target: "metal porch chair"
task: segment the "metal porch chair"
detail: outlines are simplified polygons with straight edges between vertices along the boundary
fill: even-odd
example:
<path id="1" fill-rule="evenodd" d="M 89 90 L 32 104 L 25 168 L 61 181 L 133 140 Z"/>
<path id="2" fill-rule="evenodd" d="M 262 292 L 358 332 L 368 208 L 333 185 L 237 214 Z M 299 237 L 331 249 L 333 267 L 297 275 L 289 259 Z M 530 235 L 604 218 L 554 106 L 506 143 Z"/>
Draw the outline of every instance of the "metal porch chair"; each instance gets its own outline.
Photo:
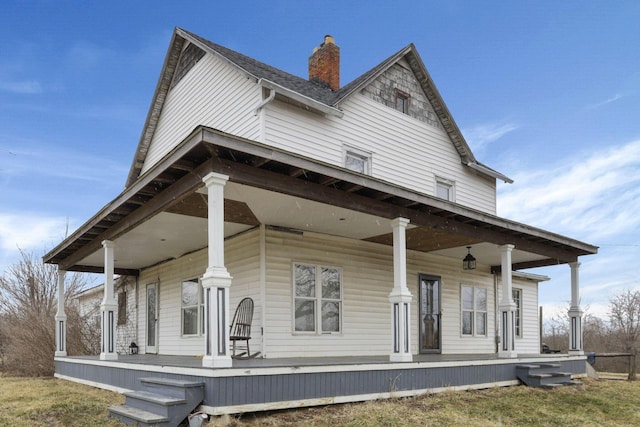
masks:
<path id="1" fill-rule="evenodd" d="M 259 353 L 251 354 L 249 342 L 251 338 L 251 326 L 254 308 L 254 304 L 252 298 L 246 297 L 240 301 L 233 318 L 230 328 L 230 340 L 233 344 L 232 351 L 232 358 L 239 359 L 247 359 L 256 357 Z M 235 351 L 241 351 L 245 350 L 237 355 Z"/>

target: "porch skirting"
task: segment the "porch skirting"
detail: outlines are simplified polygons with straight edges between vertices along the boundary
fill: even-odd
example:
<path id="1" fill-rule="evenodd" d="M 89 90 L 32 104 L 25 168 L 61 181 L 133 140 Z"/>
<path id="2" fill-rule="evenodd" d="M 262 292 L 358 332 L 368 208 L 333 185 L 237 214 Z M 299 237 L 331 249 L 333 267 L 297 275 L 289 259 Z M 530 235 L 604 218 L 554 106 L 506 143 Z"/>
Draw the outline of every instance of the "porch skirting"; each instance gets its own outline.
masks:
<path id="1" fill-rule="evenodd" d="M 576 377 L 585 376 L 585 356 L 534 356 L 509 359 L 463 357 L 459 360 L 420 361 L 409 363 L 394 363 L 373 358 L 341 360 L 315 360 L 296 359 L 297 364 L 280 365 L 274 360 L 254 360 L 241 366 L 221 369 L 202 368 L 196 365 L 202 360 L 194 357 L 176 357 L 145 361 L 145 354 L 116 361 L 107 361 L 89 358 L 59 357 L 55 359 L 56 377 L 122 393 L 139 388 L 141 378 L 153 377 L 205 382 L 205 398 L 200 409 L 212 415 L 229 414 L 371 400 L 383 398 L 402 397 L 452 390 L 478 389 L 519 384 L 516 374 L 516 365 L 538 363 L 558 363 L 563 371 L 570 372 Z"/>

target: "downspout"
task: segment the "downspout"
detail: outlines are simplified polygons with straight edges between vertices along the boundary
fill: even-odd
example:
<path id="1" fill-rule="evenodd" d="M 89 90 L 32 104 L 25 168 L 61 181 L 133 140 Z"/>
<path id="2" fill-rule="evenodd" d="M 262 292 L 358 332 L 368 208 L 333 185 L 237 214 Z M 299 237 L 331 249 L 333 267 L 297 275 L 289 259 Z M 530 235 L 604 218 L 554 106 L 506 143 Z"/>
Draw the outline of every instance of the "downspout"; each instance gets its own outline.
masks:
<path id="1" fill-rule="evenodd" d="M 495 352 L 498 353 L 500 346 L 499 317 L 499 312 L 498 308 L 499 304 L 498 287 L 499 283 L 498 278 L 498 273 L 493 273 L 494 281 L 494 322 L 495 344 Z"/>
<path id="2" fill-rule="evenodd" d="M 269 94 L 267 98 L 262 101 L 261 102 L 256 108 L 254 115 L 255 116 L 257 116 L 264 107 L 269 103 L 275 99 L 276 92 L 275 89 L 269 88 Z"/>

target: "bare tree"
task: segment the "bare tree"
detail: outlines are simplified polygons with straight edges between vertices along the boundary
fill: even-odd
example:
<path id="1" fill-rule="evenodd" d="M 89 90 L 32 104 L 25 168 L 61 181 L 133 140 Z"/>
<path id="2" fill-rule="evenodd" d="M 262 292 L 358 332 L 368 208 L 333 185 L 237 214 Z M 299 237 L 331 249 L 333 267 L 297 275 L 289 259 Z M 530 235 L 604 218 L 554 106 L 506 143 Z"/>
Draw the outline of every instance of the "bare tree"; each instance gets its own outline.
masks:
<path id="1" fill-rule="evenodd" d="M 44 263 L 33 254 L 20 251 L 21 259 L 10 267 L 0 278 L 0 315 L 2 319 L 0 330 L 1 344 L 5 369 L 19 375 L 42 376 L 52 375 L 54 368 L 53 360 L 55 349 L 55 323 L 54 319 L 57 309 L 57 296 L 58 274 L 55 266 Z M 80 273 L 67 273 L 65 280 L 65 311 L 67 315 L 67 350 L 69 354 L 84 354 L 85 350 L 79 343 L 83 340 L 75 338 L 84 328 L 82 319 L 73 303 L 72 297 L 88 283 L 88 276 Z"/>
<path id="2" fill-rule="evenodd" d="M 640 290 L 627 290 L 611 299 L 610 298 L 609 311 L 610 320 L 612 328 L 616 333 L 618 340 L 618 346 L 626 352 L 637 353 L 640 336 Z"/>

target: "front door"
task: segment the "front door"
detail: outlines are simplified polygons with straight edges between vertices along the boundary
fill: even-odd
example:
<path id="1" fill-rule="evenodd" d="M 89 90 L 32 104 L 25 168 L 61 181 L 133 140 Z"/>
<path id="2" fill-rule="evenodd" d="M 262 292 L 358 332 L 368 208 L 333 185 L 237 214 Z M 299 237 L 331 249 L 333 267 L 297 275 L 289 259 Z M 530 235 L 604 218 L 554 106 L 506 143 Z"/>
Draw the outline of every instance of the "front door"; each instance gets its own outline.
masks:
<path id="1" fill-rule="evenodd" d="M 147 314 L 146 318 L 147 322 L 146 346 L 145 353 L 157 353 L 158 329 L 158 284 L 148 284 L 146 287 L 146 300 Z"/>
<path id="2" fill-rule="evenodd" d="M 421 274 L 419 278 L 419 343 L 420 353 L 441 353 L 441 311 L 440 288 L 440 277 Z"/>

